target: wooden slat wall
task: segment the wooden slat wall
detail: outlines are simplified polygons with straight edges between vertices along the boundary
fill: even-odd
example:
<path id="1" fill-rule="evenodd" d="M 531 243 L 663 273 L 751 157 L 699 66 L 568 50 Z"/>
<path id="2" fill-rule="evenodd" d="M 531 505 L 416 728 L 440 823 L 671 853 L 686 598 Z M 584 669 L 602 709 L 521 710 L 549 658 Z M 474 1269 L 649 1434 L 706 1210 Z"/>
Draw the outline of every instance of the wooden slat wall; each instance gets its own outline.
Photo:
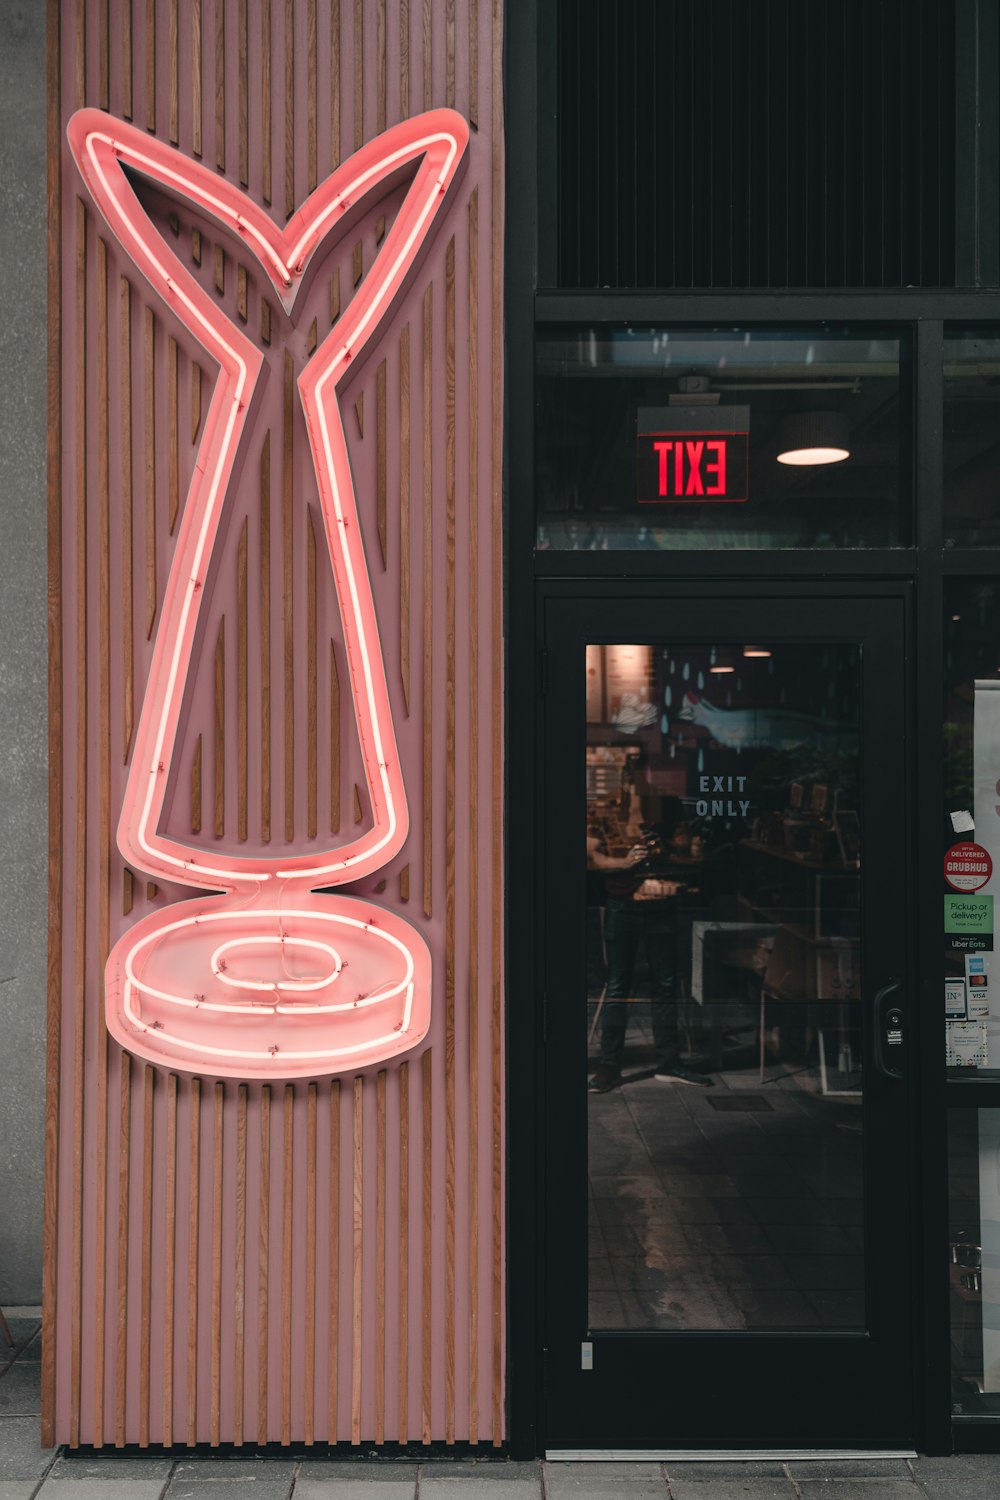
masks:
<path id="1" fill-rule="evenodd" d="M 47 1082 L 43 1374 L 45 1440 L 78 1444 L 502 1442 L 504 1415 L 501 891 L 502 13 L 482 0 L 168 0 L 49 0 L 50 322 L 51 945 Z M 215 374 L 204 352 L 150 293 L 92 208 L 64 146 L 67 115 L 87 103 L 141 124 L 239 182 L 281 221 L 344 153 L 417 108 L 449 103 L 474 123 L 467 167 L 414 283 L 342 397 L 410 810 L 410 839 L 399 857 L 356 889 L 398 909 L 424 932 L 434 957 L 435 990 L 430 1034 L 418 1053 L 370 1074 L 271 1086 L 164 1072 L 123 1054 L 104 1028 L 102 969 L 110 945 L 136 919 L 187 894 L 124 867 L 113 836 L 174 542 Z M 240 247 L 163 195 L 142 189 L 149 216 L 228 314 L 258 338 L 270 369 L 255 408 L 206 600 L 202 651 L 190 690 L 164 825 L 185 841 L 279 854 L 349 837 L 370 815 L 350 701 L 343 643 L 295 377 L 370 265 L 402 191 L 376 203 L 316 275 L 291 328 Z"/>

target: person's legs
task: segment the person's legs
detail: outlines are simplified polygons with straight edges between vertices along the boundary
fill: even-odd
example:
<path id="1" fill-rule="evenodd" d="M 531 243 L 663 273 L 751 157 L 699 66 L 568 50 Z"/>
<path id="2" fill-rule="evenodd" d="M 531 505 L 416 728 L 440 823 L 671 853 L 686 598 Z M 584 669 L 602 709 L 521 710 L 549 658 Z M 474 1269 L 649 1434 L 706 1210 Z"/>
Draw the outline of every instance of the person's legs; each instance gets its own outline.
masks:
<path id="1" fill-rule="evenodd" d="M 678 1058 L 676 987 L 677 942 L 675 917 L 671 905 L 650 902 L 644 916 L 644 939 L 652 986 L 651 1019 L 657 1069 L 675 1064 Z"/>
<path id="2" fill-rule="evenodd" d="M 602 1011 L 599 1063 L 604 1068 L 620 1072 L 628 1019 L 627 1006 L 618 1002 L 630 995 L 638 940 L 632 903 L 608 896 L 605 915 L 604 941 L 607 958 L 607 982 L 604 1007 Z"/>

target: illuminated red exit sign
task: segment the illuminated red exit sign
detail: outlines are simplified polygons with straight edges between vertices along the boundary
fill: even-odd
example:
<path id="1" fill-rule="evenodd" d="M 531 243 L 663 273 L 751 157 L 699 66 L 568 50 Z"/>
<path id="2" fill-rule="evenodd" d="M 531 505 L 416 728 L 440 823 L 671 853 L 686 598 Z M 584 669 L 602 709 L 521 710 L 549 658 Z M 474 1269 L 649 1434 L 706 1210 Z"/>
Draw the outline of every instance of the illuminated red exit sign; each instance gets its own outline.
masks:
<path id="1" fill-rule="evenodd" d="M 637 429 L 637 500 L 643 504 L 671 503 L 744 502 L 748 494 L 748 443 L 749 411 L 747 407 L 687 407 L 639 410 Z"/>

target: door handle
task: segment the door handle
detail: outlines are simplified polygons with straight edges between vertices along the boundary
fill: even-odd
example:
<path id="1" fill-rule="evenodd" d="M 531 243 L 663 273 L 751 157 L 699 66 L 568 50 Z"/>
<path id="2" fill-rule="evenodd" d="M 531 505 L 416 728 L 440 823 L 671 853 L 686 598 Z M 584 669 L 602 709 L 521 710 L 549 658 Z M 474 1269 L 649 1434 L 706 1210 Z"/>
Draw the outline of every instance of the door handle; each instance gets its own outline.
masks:
<path id="1" fill-rule="evenodd" d="M 902 1064 L 905 1052 L 904 1012 L 897 999 L 901 990 L 901 980 L 892 979 L 879 989 L 872 1003 L 874 1034 L 874 1055 L 877 1068 L 884 1076 L 900 1080 L 903 1076 Z"/>

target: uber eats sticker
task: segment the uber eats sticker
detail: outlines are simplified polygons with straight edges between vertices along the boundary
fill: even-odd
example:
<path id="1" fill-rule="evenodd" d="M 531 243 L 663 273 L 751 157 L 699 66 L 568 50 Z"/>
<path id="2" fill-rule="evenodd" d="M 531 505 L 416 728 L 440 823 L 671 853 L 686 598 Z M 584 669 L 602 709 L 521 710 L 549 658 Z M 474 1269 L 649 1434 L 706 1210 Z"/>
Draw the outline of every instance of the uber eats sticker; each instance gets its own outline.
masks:
<path id="1" fill-rule="evenodd" d="M 944 924 L 948 947 L 961 952 L 993 950 L 993 896 L 976 893 L 949 893 L 944 896 Z"/>

